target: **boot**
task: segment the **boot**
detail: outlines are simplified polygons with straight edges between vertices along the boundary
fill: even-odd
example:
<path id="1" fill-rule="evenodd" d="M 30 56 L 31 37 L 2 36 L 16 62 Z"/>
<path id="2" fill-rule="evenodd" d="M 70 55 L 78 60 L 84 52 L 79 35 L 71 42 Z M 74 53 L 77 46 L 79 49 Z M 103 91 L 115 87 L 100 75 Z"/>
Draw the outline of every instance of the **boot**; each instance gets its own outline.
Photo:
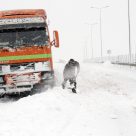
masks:
<path id="1" fill-rule="evenodd" d="M 65 85 L 63 84 L 62 83 L 62 88 L 65 89 Z"/>
<path id="2" fill-rule="evenodd" d="M 73 93 L 77 93 L 75 88 L 73 88 L 72 91 Z"/>

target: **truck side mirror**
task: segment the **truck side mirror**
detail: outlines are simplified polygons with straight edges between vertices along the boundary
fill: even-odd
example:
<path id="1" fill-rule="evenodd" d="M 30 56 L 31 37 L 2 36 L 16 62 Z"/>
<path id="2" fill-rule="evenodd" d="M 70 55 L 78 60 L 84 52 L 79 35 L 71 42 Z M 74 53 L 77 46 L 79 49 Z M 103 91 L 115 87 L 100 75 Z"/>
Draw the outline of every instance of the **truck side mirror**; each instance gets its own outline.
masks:
<path id="1" fill-rule="evenodd" d="M 53 40 L 52 45 L 53 45 L 58 48 L 59 46 L 59 36 L 58 31 L 53 31 Z"/>

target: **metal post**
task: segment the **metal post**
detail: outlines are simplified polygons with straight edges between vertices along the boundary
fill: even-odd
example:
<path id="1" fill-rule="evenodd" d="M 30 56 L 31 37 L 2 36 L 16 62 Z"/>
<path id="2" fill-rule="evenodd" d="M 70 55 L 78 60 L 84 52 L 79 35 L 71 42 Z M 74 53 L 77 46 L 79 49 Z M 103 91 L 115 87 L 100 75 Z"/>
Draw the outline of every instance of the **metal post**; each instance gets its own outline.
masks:
<path id="1" fill-rule="evenodd" d="M 91 57 L 93 60 L 93 26 L 97 24 L 98 23 L 91 23 L 93 24 L 87 23 L 86 24 L 90 26 L 91 36 Z"/>
<path id="2" fill-rule="evenodd" d="M 101 8 L 99 9 L 100 11 L 100 36 L 101 48 L 101 60 L 102 62 L 103 52 L 102 39 L 102 29 L 101 25 L 102 27 L 101 20 Z"/>
<path id="3" fill-rule="evenodd" d="M 96 7 L 92 7 L 90 8 L 94 8 L 99 10 L 99 14 L 100 20 L 99 18 L 100 28 L 100 44 L 101 46 L 100 48 L 101 52 L 100 50 L 101 54 L 101 63 L 103 60 L 103 46 L 102 33 L 102 18 L 101 13 L 102 9 L 109 7 L 110 6 L 106 6 L 104 7 L 99 7 L 101 8 Z"/>
<path id="4" fill-rule="evenodd" d="M 128 1 L 128 22 L 129 36 L 129 63 L 131 63 L 131 54 L 132 56 L 131 47 L 131 30 L 130 17 L 130 4 L 129 0 Z"/>
<path id="5" fill-rule="evenodd" d="M 92 34 L 93 34 L 92 30 L 93 32 L 92 28 L 93 29 L 91 24 L 91 43 L 92 50 L 92 54 L 91 58 L 93 59 L 93 35 Z"/>

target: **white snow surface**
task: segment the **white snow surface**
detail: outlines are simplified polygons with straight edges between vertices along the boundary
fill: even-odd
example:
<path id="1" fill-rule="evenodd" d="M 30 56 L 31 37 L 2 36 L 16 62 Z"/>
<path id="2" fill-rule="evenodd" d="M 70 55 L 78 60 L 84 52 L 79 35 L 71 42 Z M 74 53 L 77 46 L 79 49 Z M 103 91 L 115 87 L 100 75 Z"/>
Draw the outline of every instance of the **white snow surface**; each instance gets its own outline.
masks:
<path id="1" fill-rule="evenodd" d="M 76 94 L 72 93 L 71 90 L 65 89 L 64 91 L 61 87 L 62 79 L 62 72 L 65 64 L 59 63 L 55 63 L 55 70 L 57 83 L 53 89 L 49 89 L 41 93 L 19 99 L 18 101 L 12 101 L 12 99 L 7 99 L 5 98 L 0 100 L 0 136 L 136 136 L 136 70 L 129 67 L 116 66 L 109 63 L 103 64 L 89 64 L 85 63 L 81 64 L 81 70 L 77 79 L 78 87 L 78 93 Z"/>

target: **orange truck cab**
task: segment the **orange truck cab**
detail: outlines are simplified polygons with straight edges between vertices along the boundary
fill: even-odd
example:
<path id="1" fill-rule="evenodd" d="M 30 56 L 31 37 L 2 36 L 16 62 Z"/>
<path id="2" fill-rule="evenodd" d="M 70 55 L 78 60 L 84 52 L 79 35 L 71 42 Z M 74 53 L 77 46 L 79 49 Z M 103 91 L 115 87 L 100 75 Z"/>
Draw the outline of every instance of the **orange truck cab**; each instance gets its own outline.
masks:
<path id="1" fill-rule="evenodd" d="M 54 31 L 53 34 L 53 41 L 50 41 L 50 37 L 47 22 L 46 23 L 47 16 L 45 10 L 41 9 L 37 9 L 33 10 L 29 9 L 30 10 L 21 10 L 1 11 L 0 14 L 0 94 L 11 93 L 15 93 L 27 91 L 31 91 L 31 90 L 35 84 L 40 83 L 43 79 L 46 82 L 47 79 L 53 77 L 53 65 L 51 49 L 52 45 L 56 46 L 54 47 L 59 47 L 59 40 L 58 31 Z"/>

